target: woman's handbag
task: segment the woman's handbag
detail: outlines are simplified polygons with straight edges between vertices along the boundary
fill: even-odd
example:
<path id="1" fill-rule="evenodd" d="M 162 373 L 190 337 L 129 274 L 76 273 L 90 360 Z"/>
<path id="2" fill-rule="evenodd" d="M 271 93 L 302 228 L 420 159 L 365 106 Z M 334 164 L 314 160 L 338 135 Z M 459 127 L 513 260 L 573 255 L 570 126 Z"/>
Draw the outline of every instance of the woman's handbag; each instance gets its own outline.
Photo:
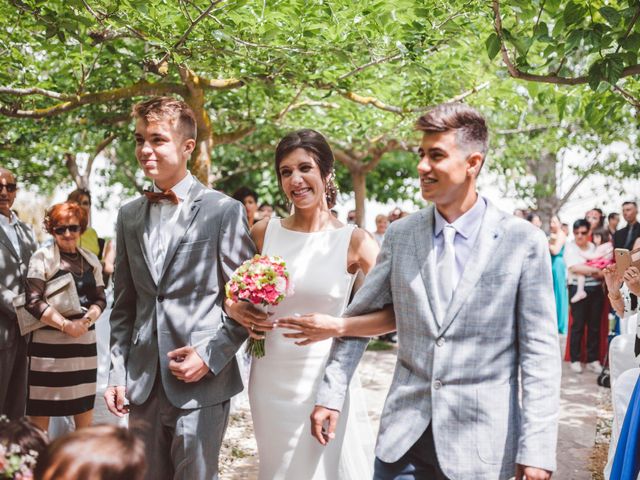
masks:
<path id="1" fill-rule="evenodd" d="M 54 308 L 62 315 L 66 317 L 82 314 L 83 312 L 75 284 L 71 273 L 66 273 L 47 282 L 45 289 L 45 301 Z M 38 320 L 27 311 L 25 307 L 26 299 L 25 294 L 17 295 L 13 300 L 13 305 L 17 315 L 21 335 L 25 335 L 46 325 Z"/>

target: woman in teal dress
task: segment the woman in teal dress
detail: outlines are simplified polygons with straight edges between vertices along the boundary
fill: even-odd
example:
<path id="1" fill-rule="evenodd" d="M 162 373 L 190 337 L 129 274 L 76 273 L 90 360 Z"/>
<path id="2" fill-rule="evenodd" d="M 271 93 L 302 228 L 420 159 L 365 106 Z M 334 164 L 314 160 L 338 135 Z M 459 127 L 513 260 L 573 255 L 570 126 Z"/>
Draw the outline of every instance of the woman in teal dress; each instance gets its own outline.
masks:
<path id="1" fill-rule="evenodd" d="M 566 237 L 561 228 L 561 223 L 558 217 L 554 215 L 550 221 L 550 233 L 549 246 L 552 263 L 553 282 L 556 305 L 558 332 L 561 334 L 567 334 L 568 316 L 568 299 L 567 280 L 566 265 L 563 256 Z"/>

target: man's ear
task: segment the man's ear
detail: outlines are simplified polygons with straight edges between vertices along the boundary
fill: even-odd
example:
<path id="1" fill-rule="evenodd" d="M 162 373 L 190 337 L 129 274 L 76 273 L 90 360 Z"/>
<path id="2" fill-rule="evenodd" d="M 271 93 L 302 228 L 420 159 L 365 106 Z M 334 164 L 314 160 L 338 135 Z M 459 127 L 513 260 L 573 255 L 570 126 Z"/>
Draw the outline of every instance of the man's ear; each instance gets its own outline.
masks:
<path id="1" fill-rule="evenodd" d="M 190 157 L 193 152 L 195 148 L 196 143 L 195 139 L 186 139 L 183 143 L 184 152 L 186 156 Z"/>
<path id="2" fill-rule="evenodd" d="M 479 152 L 472 152 L 467 158 L 468 169 L 467 171 L 469 176 L 477 177 L 483 165 L 484 159 L 484 155 Z"/>

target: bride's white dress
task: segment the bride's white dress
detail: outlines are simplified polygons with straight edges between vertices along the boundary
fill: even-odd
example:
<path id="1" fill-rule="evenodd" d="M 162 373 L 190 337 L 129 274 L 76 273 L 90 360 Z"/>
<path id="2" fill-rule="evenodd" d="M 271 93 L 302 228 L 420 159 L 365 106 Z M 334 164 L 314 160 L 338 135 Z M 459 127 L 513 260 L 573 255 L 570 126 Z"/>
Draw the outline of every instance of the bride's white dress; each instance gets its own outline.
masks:
<path id="1" fill-rule="evenodd" d="M 259 456 L 259 480 L 360 480 L 372 477 L 374 440 L 359 380 L 355 375 L 341 412 L 335 438 L 323 447 L 311 436 L 309 418 L 315 404 L 316 393 L 323 376 L 325 363 L 332 344 L 331 339 L 301 347 L 294 344 L 295 340 L 284 338 L 282 329 L 275 329 L 266 335 L 266 356 L 252 360 L 249 385 L 249 397 Z M 355 277 L 347 272 L 347 254 L 353 227 L 349 226 L 334 230 L 307 233 L 288 230 L 282 227 L 279 219 L 272 219 L 268 225 L 261 253 L 284 258 L 295 290 L 274 311 L 272 318 L 317 312 L 337 316 L 341 315 L 348 301 Z"/>

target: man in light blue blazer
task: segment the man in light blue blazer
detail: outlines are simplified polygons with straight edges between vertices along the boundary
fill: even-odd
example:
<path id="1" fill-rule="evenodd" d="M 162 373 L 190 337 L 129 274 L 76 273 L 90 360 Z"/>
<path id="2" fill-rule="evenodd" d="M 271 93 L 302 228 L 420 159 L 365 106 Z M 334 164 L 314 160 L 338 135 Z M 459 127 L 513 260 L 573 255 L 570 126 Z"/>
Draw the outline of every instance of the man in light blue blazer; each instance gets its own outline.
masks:
<path id="1" fill-rule="evenodd" d="M 509 479 L 549 479 L 556 466 L 557 425 L 559 408 L 560 362 L 549 252 L 543 232 L 522 220 L 501 211 L 476 192 L 476 180 L 487 153 L 488 133 L 484 118 L 475 110 L 459 102 L 435 107 L 418 120 L 417 129 L 423 132 L 418 167 L 422 196 L 433 204 L 417 213 L 393 223 L 387 231 L 376 266 L 370 273 L 345 314 L 346 331 L 357 336 L 359 321 L 371 335 L 371 314 L 392 304 L 398 336 L 398 360 L 382 416 L 376 451 L 374 480 L 403 479 Z M 312 418 L 312 428 L 321 444 L 329 440 L 352 375 L 366 347 L 367 339 L 335 338 Z"/>

